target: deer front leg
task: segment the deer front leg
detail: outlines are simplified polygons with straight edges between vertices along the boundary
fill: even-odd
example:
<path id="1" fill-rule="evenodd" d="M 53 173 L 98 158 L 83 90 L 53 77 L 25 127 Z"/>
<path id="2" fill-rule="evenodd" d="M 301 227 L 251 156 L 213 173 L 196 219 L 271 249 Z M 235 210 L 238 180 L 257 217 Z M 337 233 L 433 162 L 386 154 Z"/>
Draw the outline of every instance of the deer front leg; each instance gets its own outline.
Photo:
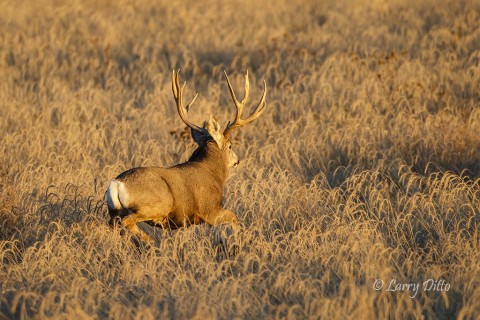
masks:
<path id="1" fill-rule="evenodd" d="M 234 232 L 236 234 L 239 228 L 238 224 L 238 220 L 236 216 L 233 212 L 221 208 L 221 209 L 204 217 L 204 221 L 209 224 L 212 225 L 216 226 L 224 224 L 230 224 Z"/>
<path id="2" fill-rule="evenodd" d="M 230 224 L 231 229 L 229 230 L 233 231 L 234 238 L 238 232 L 239 228 L 238 222 L 237 218 L 233 212 L 221 209 L 215 213 L 207 216 L 204 221 L 209 224 L 215 226 Z M 217 228 L 214 232 L 213 246 L 217 251 L 217 258 L 223 253 L 226 257 L 230 257 L 236 255 L 239 249 L 237 244 L 233 243 L 229 251 L 227 242 L 226 237 L 222 235 L 220 231 Z M 227 236 L 229 233 L 227 229 Z"/>

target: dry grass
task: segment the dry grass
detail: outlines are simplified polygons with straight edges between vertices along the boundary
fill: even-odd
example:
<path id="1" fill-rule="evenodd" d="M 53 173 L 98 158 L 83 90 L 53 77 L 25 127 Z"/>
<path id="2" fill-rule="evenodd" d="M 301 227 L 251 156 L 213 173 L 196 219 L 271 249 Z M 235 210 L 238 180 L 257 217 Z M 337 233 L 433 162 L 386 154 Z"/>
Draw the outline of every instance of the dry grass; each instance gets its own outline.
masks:
<path id="1" fill-rule="evenodd" d="M 0 6 L 0 270 L 0 318 L 108 318 L 112 319 L 205 318 L 366 318 L 419 319 L 480 317 L 480 3 L 476 1 L 257 1 L 159 1 L 65 1 L 1 1 Z M 157 250 L 139 251 L 126 239 L 108 229 L 103 195 L 109 179 L 128 167 L 144 165 L 171 165 L 186 159 L 194 147 L 190 139 L 180 139 L 184 127 L 176 114 L 169 84 L 170 71 L 180 66 L 183 78 L 189 81 L 187 94 L 200 93 L 191 117 L 198 122 L 214 112 L 224 123 L 234 112 L 221 71 L 226 68 L 239 88 L 246 68 L 251 74 L 253 97 L 259 97 L 263 77 L 269 86 L 267 111 L 257 122 L 236 134 L 235 147 L 244 162 L 232 172 L 225 189 L 225 207 L 236 212 L 243 225 L 239 254 L 231 258 L 219 258 L 212 247 L 212 227 L 202 226 L 162 234 Z M 449 292 L 421 291 L 412 299 L 409 292 L 374 291 L 375 279 L 403 283 L 422 282 L 431 278 L 449 282 Z"/>

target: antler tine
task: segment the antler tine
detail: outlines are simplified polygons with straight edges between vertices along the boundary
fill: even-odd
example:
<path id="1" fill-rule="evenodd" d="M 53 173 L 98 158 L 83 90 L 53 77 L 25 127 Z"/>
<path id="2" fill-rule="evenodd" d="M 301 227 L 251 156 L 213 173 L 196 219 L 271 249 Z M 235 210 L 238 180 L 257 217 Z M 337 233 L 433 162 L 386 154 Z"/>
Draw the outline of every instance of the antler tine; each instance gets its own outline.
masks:
<path id="1" fill-rule="evenodd" d="M 237 111 L 236 115 L 236 119 L 239 119 L 243 110 L 244 103 L 240 103 L 237 99 L 233 88 L 231 84 L 227 74 L 225 70 L 224 71 L 225 77 L 227 81 L 228 87 L 233 101 L 236 107 Z M 244 98 L 242 102 L 244 102 L 246 101 Z"/>
<path id="2" fill-rule="evenodd" d="M 190 122 L 186 114 L 186 110 L 187 112 L 196 99 L 198 95 L 198 93 L 194 96 L 192 100 L 188 103 L 186 107 L 183 107 L 183 103 L 182 96 L 184 88 L 185 88 L 186 82 L 180 88 L 179 75 L 180 70 L 174 71 L 173 69 L 172 74 L 172 90 L 177 106 L 177 110 L 180 117 L 183 122 L 189 127 L 194 130 L 202 132 L 203 130 L 202 128 Z"/>
<path id="3" fill-rule="evenodd" d="M 227 137 L 234 128 L 240 127 L 254 120 L 260 116 L 266 108 L 266 104 L 265 100 L 267 89 L 265 80 L 264 82 L 264 89 L 262 97 L 255 110 L 250 116 L 245 119 L 241 118 L 244 108 L 249 96 L 249 86 L 248 69 L 245 78 L 245 94 L 244 98 L 241 103 L 237 99 L 226 72 L 224 71 L 228 86 L 234 103 L 236 107 L 236 114 L 235 119 L 232 123 L 229 122 L 224 132 L 224 136 Z"/>
<path id="4" fill-rule="evenodd" d="M 242 123 L 245 124 L 246 124 L 254 120 L 260 116 L 262 114 L 266 107 L 266 100 L 265 102 L 267 90 L 266 82 L 264 79 L 264 87 L 263 94 L 255 110 L 249 117 L 245 119 L 241 119 Z"/>

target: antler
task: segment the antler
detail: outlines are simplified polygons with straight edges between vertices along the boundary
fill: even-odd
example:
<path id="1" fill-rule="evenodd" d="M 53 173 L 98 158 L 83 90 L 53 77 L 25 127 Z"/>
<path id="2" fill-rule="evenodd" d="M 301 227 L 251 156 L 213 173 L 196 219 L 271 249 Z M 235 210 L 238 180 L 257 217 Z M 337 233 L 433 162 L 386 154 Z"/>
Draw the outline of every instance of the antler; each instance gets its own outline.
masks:
<path id="1" fill-rule="evenodd" d="M 183 106 L 182 95 L 185 87 L 186 81 L 181 88 L 180 86 L 179 79 L 179 71 L 172 70 L 172 89 L 173 93 L 177 106 L 177 110 L 179 115 L 181 119 L 187 126 L 193 130 L 196 130 L 200 132 L 204 132 L 203 128 L 202 128 L 190 122 L 187 117 L 187 113 L 190 107 L 194 102 L 198 95 L 198 92 L 190 102 L 189 102 L 185 108 Z"/>
<path id="2" fill-rule="evenodd" d="M 249 85 L 248 70 L 245 76 L 245 94 L 244 98 L 240 103 L 237 99 L 228 77 L 228 76 L 225 70 L 224 72 L 232 99 L 236 107 L 236 114 L 234 122 L 229 122 L 223 134 L 227 138 L 233 129 L 240 127 L 256 119 L 262 114 L 266 107 L 266 103 L 265 99 L 267 90 L 266 83 L 264 80 L 264 88 L 262 97 L 255 110 L 250 116 L 244 119 L 241 118 L 244 108 L 249 96 Z"/>

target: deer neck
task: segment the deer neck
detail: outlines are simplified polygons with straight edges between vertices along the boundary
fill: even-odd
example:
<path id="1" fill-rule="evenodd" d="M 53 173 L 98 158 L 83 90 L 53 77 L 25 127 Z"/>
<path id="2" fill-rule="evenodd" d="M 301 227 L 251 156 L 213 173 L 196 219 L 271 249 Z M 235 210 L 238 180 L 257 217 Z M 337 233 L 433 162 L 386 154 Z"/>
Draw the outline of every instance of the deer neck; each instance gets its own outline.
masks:
<path id="1" fill-rule="evenodd" d="M 207 141 L 198 147 L 193 153 L 187 163 L 200 163 L 204 168 L 208 170 L 222 181 L 222 185 L 225 180 L 226 180 L 228 172 L 226 155 L 217 145 L 214 141 Z"/>

